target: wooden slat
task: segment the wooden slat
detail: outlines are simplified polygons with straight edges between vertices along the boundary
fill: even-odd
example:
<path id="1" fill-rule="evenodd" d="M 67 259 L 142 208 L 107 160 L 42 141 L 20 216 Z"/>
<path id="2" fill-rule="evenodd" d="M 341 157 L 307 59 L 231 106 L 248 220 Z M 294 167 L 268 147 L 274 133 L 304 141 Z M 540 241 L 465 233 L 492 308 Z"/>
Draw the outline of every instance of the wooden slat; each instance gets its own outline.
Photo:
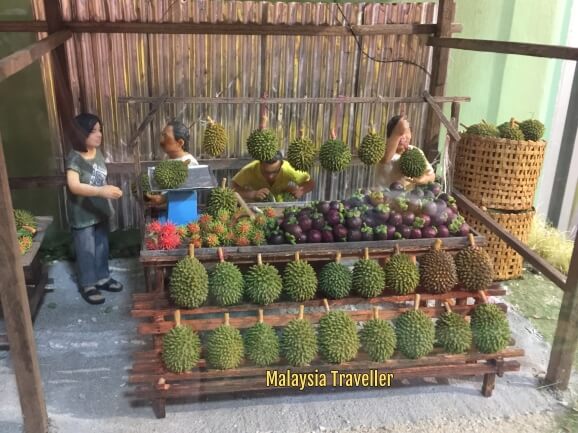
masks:
<path id="1" fill-rule="evenodd" d="M 33 243 L 31 247 L 21 258 L 21 263 L 23 267 L 30 266 L 35 257 L 39 250 L 45 236 L 47 228 L 51 225 L 53 221 L 53 217 L 49 216 L 40 216 L 36 218 L 38 224 L 37 231 L 33 239 Z"/>
<path id="2" fill-rule="evenodd" d="M 528 262 L 539 271 L 544 274 L 547 278 L 563 290 L 566 290 L 566 277 L 549 263 L 514 236 L 465 196 L 455 189 L 452 192 L 458 203 L 459 207 L 467 211 L 486 226 L 490 230 L 517 252 Z"/>
<path id="3" fill-rule="evenodd" d="M 428 91 L 424 91 L 423 94 L 424 98 L 428 103 L 430 107 L 436 114 L 438 118 L 441 122 L 447 129 L 450 134 L 454 140 L 459 141 L 461 137 L 457 129 L 456 128 L 444 114 L 438 104 L 434 100 L 432 96 L 430 95 Z"/>
<path id="4" fill-rule="evenodd" d="M 439 48 L 449 48 L 485 52 L 522 55 L 527 56 L 551 58 L 570 60 L 578 60 L 578 48 L 552 45 L 512 42 L 489 40 L 437 37 L 430 37 L 427 42 L 428 45 Z"/>
<path id="5" fill-rule="evenodd" d="M 60 31 L 32 44 L 5 57 L 0 60 L 0 83 L 4 80 L 27 67 L 65 42 L 72 37 L 71 31 Z"/>
<path id="6" fill-rule="evenodd" d="M 45 21 L 27 21 L 22 20 L 18 21 L 0 21 L 0 32 L 35 32 L 33 33 L 48 32 L 48 23 Z"/>

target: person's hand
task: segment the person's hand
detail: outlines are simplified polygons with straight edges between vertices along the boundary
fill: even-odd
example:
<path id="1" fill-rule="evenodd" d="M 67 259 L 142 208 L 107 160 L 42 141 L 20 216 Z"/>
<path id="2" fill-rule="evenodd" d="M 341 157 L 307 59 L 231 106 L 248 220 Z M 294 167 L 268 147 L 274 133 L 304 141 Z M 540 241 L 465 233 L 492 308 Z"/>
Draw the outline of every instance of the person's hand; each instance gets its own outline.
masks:
<path id="1" fill-rule="evenodd" d="M 410 133 L 410 127 L 409 123 L 405 117 L 402 117 L 398 122 L 394 128 L 393 133 L 393 135 L 402 136 L 406 135 Z"/>
<path id="2" fill-rule="evenodd" d="M 115 186 L 111 185 L 106 185 L 101 187 L 100 186 L 99 196 L 103 198 L 110 199 L 117 199 L 123 196 L 122 190 Z"/>
<path id="3" fill-rule="evenodd" d="M 254 197 L 255 199 L 262 200 L 266 199 L 270 193 L 270 190 L 267 188 L 263 188 L 256 191 L 255 190 Z"/>
<path id="4" fill-rule="evenodd" d="M 298 199 L 302 198 L 302 197 L 304 194 L 304 189 L 301 187 L 297 186 L 297 187 L 292 188 L 288 191 Z"/>

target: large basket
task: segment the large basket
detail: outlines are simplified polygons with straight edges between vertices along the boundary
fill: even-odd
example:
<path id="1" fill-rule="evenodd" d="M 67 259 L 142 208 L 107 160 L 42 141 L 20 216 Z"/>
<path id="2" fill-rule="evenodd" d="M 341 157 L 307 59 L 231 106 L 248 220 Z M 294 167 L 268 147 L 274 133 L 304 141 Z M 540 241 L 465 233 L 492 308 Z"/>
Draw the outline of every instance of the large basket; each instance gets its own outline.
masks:
<path id="1" fill-rule="evenodd" d="M 546 143 L 542 141 L 519 141 L 473 135 L 463 134 L 458 146 L 455 160 L 454 181 L 455 187 L 478 205 L 493 209 L 524 210 L 532 208 L 535 191 L 543 162 Z"/>
<path id="2" fill-rule="evenodd" d="M 494 234 L 483 224 L 469 213 L 461 210 L 461 212 L 468 224 L 481 234 L 487 238 L 487 245 L 485 249 L 493 259 L 494 265 L 495 280 L 507 280 L 516 278 L 521 276 L 523 268 L 523 257 L 510 247 L 503 241 Z M 535 211 L 534 209 L 523 211 L 507 212 L 488 209 L 487 212 L 493 219 L 524 243 L 527 243 Z"/>

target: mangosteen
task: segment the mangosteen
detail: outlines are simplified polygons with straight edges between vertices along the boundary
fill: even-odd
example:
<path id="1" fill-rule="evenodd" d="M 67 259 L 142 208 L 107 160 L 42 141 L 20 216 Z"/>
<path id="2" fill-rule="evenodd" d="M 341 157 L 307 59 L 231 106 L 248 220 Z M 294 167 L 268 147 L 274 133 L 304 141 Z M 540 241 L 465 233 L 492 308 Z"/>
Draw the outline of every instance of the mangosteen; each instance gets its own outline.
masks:
<path id="1" fill-rule="evenodd" d="M 441 225 L 437 227 L 437 237 L 442 238 L 446 238 L 450 236 L 450 232 L 447 226 L 445 225 Z"/>
<path id="2" fill-rule="evenodd" d="M 422 230 L 418 228 L 412 228 L 410 234 L 410 239 L 421 239 L 422 237 Z"/>
<path id="3" fill-rule="evenodd" d="M 279 231 L 275 231 L 269 236 L 267 240 L 268 244 L 275 245 L 280 245 L 285 243 L 285 239 L 283 233 Z"/>
<path id="4" fill-rule="evenodd" d="M 296 238 L 296 243 L 299 244 L 307 243 L 308 241 L 308 237 L 306 233 L 300 233 L 302 234 L 297 237 Z"/>
<path id="5" fill-rule="evenodd" d="M 431 182 L 433 183 L 428 184 L 428 189 L 436 196 L 438 196 L 442 191 L 442 187 L 440 183 L 436 182 Z"/>
<path id="6" fill-rule="evenodd" d="M 438 198 L 434 200 L 435 205 L 436 203 L 438 213 L 444 211 L 447 207 L 447 203 L 443 200 Z"/>
<path id="7" fill-rule="evenodd" d="M 421 217 L 416 217 L 412 226 L 416 228 L 420 228 L 420 229 L 424 227 L 425 226 L 425 222 L 423 218 Z"/>
<path id="8" fill-rule="evenodd" d="M 375 227 L 377 225 L 377 221 L 375 216 L 375 212 L 372 210 L 368 210 L 363 214 L 362 221 L 363 219 L 363 224 L 371 228 Z"/>
<path id="9" fill-rule="evenodd" d="M 360 229 L 362 225 L 363 222 L 361 218 L 361 212 L 357 210 L 351 210 L 346 213 L 345 224 L 346 225 L 348 229 Z"/>
<path id="10" fill-rule="evenodd" d="M 293 236 L 297 239 L 303 232 L 303 230 L 300 225 L 295 222 L 296 223 L 290 223 L 286 225 L 285 224 L 284 231 L 287 233 Z"/>
<path id="11" fill-rule="evenodd" d="M 437 195 L 437 198 L 444 201 L 444 202 L 448 203 L 451 197 L 448 193 L 442 192 L 441 193 Z"/>
<path id="12" fill-rule="evenodd" d="M 343 221 L 343 217 L 341 213 L 337 210 L 336 209 L 332 209 L 327 213 L 326 218 L 326 222 L 333 226 L 334 226 L 341 223 Z"/>
<path id="13" fill-rule="evenodd" d="M 334 242 L 334 238 L 333 231 L 332 227 L 328 226 L 325 226 L 321 232 L 322 240 L 322 242 Z"/>
<path id="14" fill-rule="evenodd" d="M 402 215 L 402 221 L 404 225 L 408 225 L 409 226 L 413 225 L 413 224 L 415 220 L 415 214 L 412 212 L 407 211 L 409 212 L 404 212 Z"/>
<path id="15" fill-rule="evenodd" d="M 394 208 L 400 212 L 405 212 L 408 208 L 408 201 L 405 197 L 399 196 L 401 197 L 397 197 L 394 201 Z"/>
<path id="16" fill-rule="evenodd" d="M 332 209 L 340 211 L 343 209 L 343 205 L 340 201 L 334 200 L 335 201 L 331 201 L 329 207 L 330 205 L 330 209 Z"/>
<path id="17" fill-rule="evenodd" d="M 316 230 L 322 230 L 325 225 L 325 220 L 324 215 L 318 212 L 314 212 L 311 216 L 312 222 L 312 228 Z"/>
<path id="18" fill-rule="evenodd" d="M 448 214 L 446 210 L 445 210 L 441 212 L 432 217 L 431 220 L 433 226 L 438 226 L 446 224 L 448 220 Z"/>
<path id="19" fill-rule="evenodd" d="M 373 241 L 374 239 L 374 229 L 368 225 L 364 225 L 361 229 L 361 240 L 364 241 Z"/>
<path id="20" fill-rule="evenodd" d="M 312 220 L 309 216 L 305 215 L 303 215 L 299 217 L 298 222 L 303 232 L 308 232 L 312 227 Z"/>
<path id="21" fill-rule="evenodd" d="M 420 213 L 422 209 L 422 202 L 419 198 L 415 197 L 410 197 L 408 200 L 408 210 L 414 213 Z"/>
<path id="22" fill-rule="evenodd" d="M 385 225 L 378 225 L 374 230 L 374 239 L 377 240 L 383 241 L 388 239 L 388 227 Z M 394 230 L 395 232 L 395 227 Z"/>
<path id="23" fill-rule="evenodd" d="M 394 183 L 390 184 L 389 189 L 391 191 L 403 192 L 404 191 L 404 187 L 402 183 L 398 182 L 392 182 Z"/>
<path id="24" fill-rule="evenodd" d="M 400 233 L 402 238 L 406 239 L 410 239 L 411 235 L 411 227 L 402 224 L 396 227 L 396 232 Z"/>
<path id="25" fill-rule="evenodd" d="M 377 223 L 380 224 L 386 224 L 390 216 L 390 209 L 388 205 L 386 204 L 380 204 L 375 208 L 374 213 L 374 217 Z"/>
<path id="26" fill-rule="evenodd" d="M 421 188 L 417 187 L 410 191 L 409 196 L 412 198 L 420 199 L 424 197 L 424 192 Z"/>
<path id="27" fill-rule="evenodd" d="M 431 217 L 429 215 L 425 215 L 425 214 L 421 216 L 421 217 L 423 221 L 423 227 L 426 227 L 431 225 Z"/>
<path id="28" fill-rule="evenodd" d="M 334 239 L 337 241 L 345 241 L 347 238 L 348 229 L 342 224 L 337 224 L 339 225 L 334 226 L 333 231 Z"/>
<path id="29" fill-rule="evenodd" d="M 433 192 L 429 190 L 425 190 L 424 193 L 424 198 L 430 199 L 434 199 L 435 197 L 434 193 Z"/>
<path id="30" fill-rule="evenodd" d="M 328 201 L 320 201 L 319 203 L 318 201 L 317 208 L 318 212 L 325 214 L 330 210 L 330 202 Z"/>
<path id="31" fill-rule="evenodd" d="M 357 192 L 352 195 L 346 202 L 349 206 L 351 208 L 359 207 L 365 203 L 365 196 L 361 192 Z"/>
<path id="32" fill-rule="evenodd" d="M 387 228 L 387 239 L 390 240 L 397 238 L 395 236 L 397 232 L 396 227 L 391 225 L 388 225 Z"/>
<path id="33" fill-rule="evenodd" d="M 313 212 L 313 209 L 309 207 L 304 207 L 299 211 L 297 215 L 298 219 L 305 216 L 309 217 Z"/>
<path id="34" fill-rule="evenodd" d="M 318 243 L 322 242 L 322 233 L 321 231 L 316 229 L 313 229 L 309 231 L 308 236 L 308 242 L 311 243 Z"/>
<path id="35" fill-rule="evenodd" d="M 347 241 L 350 242 L 358 242 L 362 240 L 362 233 L 360 229 L 350 229 L 347 234 Z"/>
<path id="36" fill-rule="evenodd" d="M 401 213 L 393 211 L 390 214 L 388 222 L 390 225 L 397 226 L 402 224 L 403 222 L 403 218 Z"/>
<path id="37" fill-rule="evenodd" d="M 425 238 L 434 238 L 437 236 L 438 232 L 438 231 L 435 227 L 431 226 L 427 226 L 429 227 L 424 227 L 421 231 L 422 237 Z"/>
<path id="38" fill-rule="evenodd" d="M 431 217 L 437 214 L 438 213 L 436 204 L 432 201 L 428 201 L 423 204 L 422 209 L 423 214 Z"/>

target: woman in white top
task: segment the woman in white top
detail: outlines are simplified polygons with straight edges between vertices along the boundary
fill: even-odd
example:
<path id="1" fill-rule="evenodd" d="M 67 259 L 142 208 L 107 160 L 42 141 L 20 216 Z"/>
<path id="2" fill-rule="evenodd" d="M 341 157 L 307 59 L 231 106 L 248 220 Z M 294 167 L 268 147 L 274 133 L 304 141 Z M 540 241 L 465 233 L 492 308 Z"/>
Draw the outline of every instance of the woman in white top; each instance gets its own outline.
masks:
<path id="1" fill-rule="evenodd" d="M 399 182 L 403 185 L 405 189 L 412 189 L 415 185 L 426 184 L 435 181 L 435 174 L 429 161 L 426 170 L 422 176 L 418 178 L 409 178 L 402 175 L 400 168 L 399 159 L 406 150 L 414 148 L 411 144 L 411 132 L 409 123 L 404 116 L 393 116 L 387 124 L 387 138 L 386 149 L 383 158 L 375 167 L 374 188 L 379 189 L 388 187 L 394 182 Z"/>
<path id="2" fill-rule="evenodd" d="M 189 153 L 188 148 L 189 140 L 190 136 L 189 129 L 181 122 L 173 120 L 166 125 L 161 134 L 161 147 L 169 159 L 174 160 L 189 161 L 189 168 L 199 165 L 197 160 Z"/>

